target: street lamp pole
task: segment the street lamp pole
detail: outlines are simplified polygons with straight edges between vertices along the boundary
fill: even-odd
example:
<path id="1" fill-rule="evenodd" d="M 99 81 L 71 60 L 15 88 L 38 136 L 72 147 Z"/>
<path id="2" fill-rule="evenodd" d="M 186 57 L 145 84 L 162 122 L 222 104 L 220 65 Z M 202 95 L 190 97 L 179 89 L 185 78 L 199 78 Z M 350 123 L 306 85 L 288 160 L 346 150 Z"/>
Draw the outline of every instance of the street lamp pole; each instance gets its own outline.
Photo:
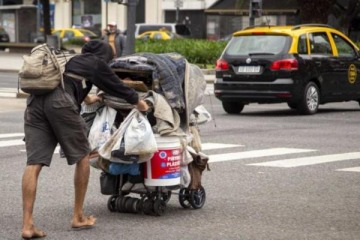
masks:
<path id="1" fill-rule="evenodd" d="M 124 51 L 124 55 L 129 55 L 134 53 L 135 51 L 135 33 L 136 13 L 136 7 L 138 3 L 138 0 L 128 0 L 127 7 L 127 26 L 126 45 Z"/>
<path id="2" fill-rule="evenodd" d="M 175 2 L 176 14 L 176 23 L 179 23 L 179 15 L 180 7 L 183 7 L 183 0 L 175 0 L 174 4 Z"/>

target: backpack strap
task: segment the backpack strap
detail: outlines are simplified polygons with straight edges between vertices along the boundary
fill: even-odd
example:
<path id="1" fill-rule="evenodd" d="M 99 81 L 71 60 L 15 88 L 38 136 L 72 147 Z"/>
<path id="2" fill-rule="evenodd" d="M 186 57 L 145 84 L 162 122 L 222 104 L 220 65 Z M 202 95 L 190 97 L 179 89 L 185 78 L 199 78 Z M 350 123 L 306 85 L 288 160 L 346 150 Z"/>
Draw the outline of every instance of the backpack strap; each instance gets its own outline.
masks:
<path id="1" fill-rule="evenodd" d="M 66 72 L 62 73 L 66 76 L 70 77 L 82 83 L 82 87 L 85 88 L 86 88 L 86 83 L 87 79 L 86 78 L 76 74 L 68 72 Z"/>

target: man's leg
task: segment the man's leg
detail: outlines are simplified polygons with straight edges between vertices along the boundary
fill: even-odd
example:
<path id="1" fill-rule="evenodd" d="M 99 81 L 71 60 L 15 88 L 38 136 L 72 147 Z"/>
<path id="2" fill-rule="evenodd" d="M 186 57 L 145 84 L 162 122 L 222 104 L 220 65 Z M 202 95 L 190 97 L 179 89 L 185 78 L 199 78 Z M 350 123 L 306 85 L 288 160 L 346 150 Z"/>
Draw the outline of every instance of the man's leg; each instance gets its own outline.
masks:
<path id="1" fill-rule="evenodd" d="M 94 225 L 96 220 L 93 216 L 86 217 L 83 213 L 83 206 L 87 190 L 90 172 L 89 159 L 89 155 L 87 155 L 77 163 L 76 166 L 74 178 L 75 192 L 75 196 L 74 213 L 72 221 L 72 228 L 90 227 Z"/>
<path id="2" fill-rule="evenodd" d="M 38 229 L 34 226 L 33 215 L 33 211 L 36 194 L 37 185 L 38 177 L 42 168 L 42 165 L 27 165 L 23 174 L 22 185 L 23 209 L 23 219 L 22 238 L 34 238 L 45 237 L 46 233 Z"/>

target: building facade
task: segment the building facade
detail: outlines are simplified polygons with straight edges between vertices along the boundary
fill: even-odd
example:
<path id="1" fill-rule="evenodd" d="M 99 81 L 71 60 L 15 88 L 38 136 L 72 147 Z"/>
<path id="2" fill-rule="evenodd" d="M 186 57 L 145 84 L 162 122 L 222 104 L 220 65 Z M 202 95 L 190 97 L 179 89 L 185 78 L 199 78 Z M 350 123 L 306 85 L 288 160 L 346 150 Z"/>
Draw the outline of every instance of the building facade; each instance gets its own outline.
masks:
<path id="1" fill-rule="evenodd" d="M 249 7 L 249 1 L 245 0 L 241 1 L 235 0 L 127 0 L 130 1 L 137 1 L 136 12 L 136 23 L 163 23 L 165 22 L 186 24 L 190 29 L 194 38 L 218 39 L 249 25 L 248 11 Z M 50 0 L 50 15 L 52 28 L 58 28 L 79 27 L 86 28 L 91 30 L 99 35 L 109 22 L 117 22 L 119 30 L 123 30 L 127 29 L 128 8 L 125 4 L 118 4 L 116 0 Z M 37 3 L 37 0 L 0 0 L 0 24 L 10 33 L 11 41 L 16 42 L 31 42 L 36 34 L 42 29 L 42 14 L 41 5 Z M 255 19 L 255 23 L 264 22 L 271 24 L 292 24 L 298 22 L 298 11 L 296 1 L 275 0 L 273 1 L 263 1 L 264 14 L 262 18 Z M 19 12 L 27 12 L 28 19 L 20 18 Z M 25 23 L 29 25 L 26 32 L 19 30 Z M 30 27 L 29 19 L 34 19 L 33 23 Z"/>

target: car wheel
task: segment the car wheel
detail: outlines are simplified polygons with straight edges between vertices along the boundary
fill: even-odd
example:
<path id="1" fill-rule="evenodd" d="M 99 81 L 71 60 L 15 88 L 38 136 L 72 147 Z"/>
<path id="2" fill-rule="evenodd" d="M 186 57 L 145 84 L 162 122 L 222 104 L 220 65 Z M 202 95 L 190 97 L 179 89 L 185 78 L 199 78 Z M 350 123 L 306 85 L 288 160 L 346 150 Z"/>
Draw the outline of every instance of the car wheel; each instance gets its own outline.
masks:
<path id="1" fill-rule="evenodd" d="M 307 115 L 311 115 L 316 113 L 319 107 L 320 95 L 318 87 L 314 82 L 309 82 L 306 86 L 304 90 L 302 98 L 299 105 L 298 109 L 301 114 Z"/>
<path id="2" fill-rule="evenodd" d="M 236 102 L 222 102 L 223 109 L 229 114 L 236 114 L 240 113 L 243 109 L 244 108 L 244 104 Z"/>

